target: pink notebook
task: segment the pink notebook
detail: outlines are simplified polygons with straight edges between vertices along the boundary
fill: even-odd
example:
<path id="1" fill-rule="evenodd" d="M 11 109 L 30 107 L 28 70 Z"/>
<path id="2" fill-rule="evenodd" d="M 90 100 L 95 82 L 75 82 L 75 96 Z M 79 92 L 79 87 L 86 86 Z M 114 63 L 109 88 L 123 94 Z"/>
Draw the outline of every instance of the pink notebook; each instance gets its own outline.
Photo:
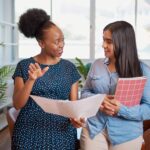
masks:
<path id="1" fill-rule="evenodd" d="M 132 78 L 119 78 L 118 81 L 115 94 L 115 99 L 119 101 L 123 104 L 130 107 L 133 106 L 140 104 L 141 99 L 143 92 L 146 81 L 147 80 L 146 77 L 134 77 Z"/>

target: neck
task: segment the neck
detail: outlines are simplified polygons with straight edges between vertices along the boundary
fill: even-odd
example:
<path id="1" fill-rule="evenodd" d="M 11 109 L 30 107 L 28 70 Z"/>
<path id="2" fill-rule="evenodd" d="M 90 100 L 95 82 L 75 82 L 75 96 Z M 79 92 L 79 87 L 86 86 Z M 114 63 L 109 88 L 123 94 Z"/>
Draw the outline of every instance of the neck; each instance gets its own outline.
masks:
<path id="1" fill-rule="evenodd" d="M 60 60 L 60 58 L 58 57 L 51 57 L 46 55 L 40 54 L 34 57 L 34 58 L 37 62 L 41 64 L 52 65 L 57 64 Z"/>
<path id="2" fill-rule="evenodd" d="M 108 67 L 110 72 L 116 72 L 115 61 L 115 59 L 109 59 L 109 63 Z"/>
<path id="3" fill-rule="evenodd" d="M 109 58 L 109 62 L 110 64 L 115 66 L 115 59 L 113 59 Z"/>

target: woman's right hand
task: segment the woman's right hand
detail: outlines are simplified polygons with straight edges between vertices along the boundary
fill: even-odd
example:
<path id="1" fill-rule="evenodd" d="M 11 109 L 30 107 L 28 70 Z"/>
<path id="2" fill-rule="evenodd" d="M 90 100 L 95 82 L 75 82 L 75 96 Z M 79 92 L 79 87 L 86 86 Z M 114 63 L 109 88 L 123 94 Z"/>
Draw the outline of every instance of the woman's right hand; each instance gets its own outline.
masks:
<path id="1" fill-rule="evenodd" d="M 17 77 L 15 79 L 14 93 L 13 96 L 13 103 L 16 109 L 22 109 L 20 108 L 24 107 L 28 100 L 30 94 L 32 90 L 32 88 L 36 79 L 42 76 L 48 71 L 49 67 L 45 67 L 42 71 L 38 63 L 32 64 L 32 62 L 29 66 L 28 75 L 29 73 L 29 78 L 24 84 L 23 78 Z M 21 96 L 21 101 L 20 99 Z"/>
<path id="2" fill-rule="evenodd" d="M 32 64 L 32 62 L 29 66 L 28 75 L 29 73 L 29 79 L 31 80 L 35 80 L 40 77 L 42 76 L 48 71 L 49 67 L 46 67 L 42 70 L 39 65 L 38 63 Z"/>

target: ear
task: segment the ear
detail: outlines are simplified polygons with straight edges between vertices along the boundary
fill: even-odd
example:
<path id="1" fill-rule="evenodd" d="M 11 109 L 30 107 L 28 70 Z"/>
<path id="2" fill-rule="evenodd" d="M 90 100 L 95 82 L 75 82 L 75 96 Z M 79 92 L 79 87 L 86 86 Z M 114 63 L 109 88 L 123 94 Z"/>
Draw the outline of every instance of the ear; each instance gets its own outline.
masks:
<path id="1" fill-rule="evenodd" d="M 43 41 L 42 40 L 38 40 L 38 43 L 42 50 L 44 47 L 45 49 L 45 45 Z"/>

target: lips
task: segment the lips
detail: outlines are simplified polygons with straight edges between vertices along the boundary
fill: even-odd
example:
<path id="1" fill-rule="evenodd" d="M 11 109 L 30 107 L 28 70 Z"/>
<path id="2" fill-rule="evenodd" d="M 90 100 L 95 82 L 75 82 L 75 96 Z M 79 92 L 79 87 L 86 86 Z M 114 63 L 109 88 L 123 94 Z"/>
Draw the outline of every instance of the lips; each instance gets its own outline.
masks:
<path id="1" fill-rule="evenodd" d="M 105 51 L 105 54 L 109 53 L 109 51 Z"/>
<path id="2" fill-rule="evenodd" d="M 61 54 L 63 53 L 63 50 L 62 50 L 57 53 Z"/>
<path id="3" fill-rule="evenodd" d="M 58 50 L 58 55 L 62 55 L 63 51 L 64 50 L 60 50 L 59 52 Z"/>

